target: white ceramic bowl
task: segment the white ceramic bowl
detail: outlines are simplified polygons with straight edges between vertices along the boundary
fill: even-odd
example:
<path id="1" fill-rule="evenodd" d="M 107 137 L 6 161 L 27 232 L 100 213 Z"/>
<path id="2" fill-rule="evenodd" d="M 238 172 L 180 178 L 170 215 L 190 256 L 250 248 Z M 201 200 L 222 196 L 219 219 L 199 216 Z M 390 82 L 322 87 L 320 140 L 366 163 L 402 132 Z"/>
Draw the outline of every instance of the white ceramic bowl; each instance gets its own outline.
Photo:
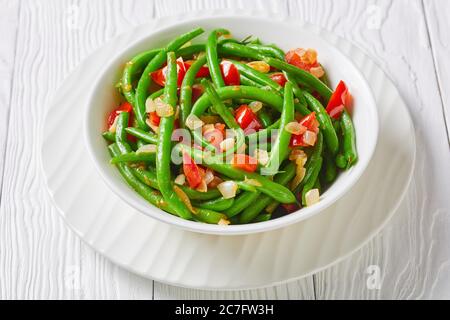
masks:
<path id="1" fill-rule="evenodd" d="M 139 211 L 151 217 L 184 229 L 202 233 L 225 235 L 247 234 L 266 231 L 286 226 L 308 218 L 319 213 L 349 191 L 365 170 L 375 149 L 378 135 L 378 118 L 376 105 L 370 89 L 364 78 L 348 58 L 328 43 L 315 35 L 302 31 L 301 26 L 296 24 L 258 18 L 225 16 L 187 21 L 157 30 L 151 30 L 145 38 L 137 40 L 118 54 L 112 53 L 110 61 L 105 61 L 105 66 L 94 84 L 88 104 L 85 109 L 85 123 L 84 130 L 87 149 L 99 172 L 109 187 L 126 202 Z M 255 35 L 267 43 L 274 43 L 285 50 L 296 47 L 315 48 L 319 54 L 319 59 L 327 71 L 333 87 L 341 79 L 346 82 L 354 98 L 353 119 L 356 132 L 359 159 L 356 165 L 349 170 L 341 173 L 331 187 L 322 194 L 319 203 L 279 218 L 265 222 L 241 225 L 219 226 L 184 220 L 164 212 L 148 203 L 129 187 L 120 175 L 117 169 L 109 163 L 110 157 L 101 133 L 105 130 L 105 123 L 108 113 L 117 105 L 119 98 L 115 85 L 120 76 L 124 63 L 136 54 L 142 51 L 163 46 L 175 37 L 195 27 L 202 27 L 207 31 L 195 41 L 204 41 L 210 30 L 220 27 L 229 29 L 238 40 L 250 35 Z"/>

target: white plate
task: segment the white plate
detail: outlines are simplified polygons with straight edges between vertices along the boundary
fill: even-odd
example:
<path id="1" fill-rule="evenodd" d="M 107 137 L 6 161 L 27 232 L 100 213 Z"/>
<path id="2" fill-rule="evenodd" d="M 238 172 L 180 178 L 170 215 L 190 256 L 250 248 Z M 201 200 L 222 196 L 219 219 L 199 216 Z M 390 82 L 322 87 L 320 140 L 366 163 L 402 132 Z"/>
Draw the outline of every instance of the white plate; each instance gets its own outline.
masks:
<path id="1" fill-rule="evenodd" d="M 82 113 L 74 112 L 74 108 L 87 102 L 85 93 L 107 57 L 114 49 L 110 42 L 83 62 L 64 82 L 56 94 L 45 121 L 44 140 L 42 151 L 42 161 L 48 186 L 55 203 L 66 222 L 85 242 L 117 264 L 129 270 L 149 278 L 174 285 L 207 289 L 238 289 L 268 286 L 299 278 L 318 271 L 355 251 L 378 232 L 395 211 L 404 195 L 411 178 L 415 159 L 415 143 L 413 126 L 406 107 L 394 85 L 376 65 L 356 47 L 348 42 L 314 26 L 301 24 L 291 20 L 303 29 L 316 33 L 330 42 L 347 55 L 366 77 L 377 100 L 380 128 L 378 144 L 373 158 L 366 171 L 350 192 L 319 215 L 286 228 L 253 235 L 225 237 L 194 233 L 178 229 L 152 219 L 134 210 L 121 200 L 104 184 L 87 155 L 81 132 Z M 137 28 L 114 41 L 114 46 L 134 41 L 147 33 L 148 28 L 164 25 L 164 20 L 158 20 Z M 183 15 L 169 20 L 178 21 L 195 17 Z M 206 12 L 198 15 L 211 16 L 212 12 Z M 272 14 L 269 19 L 277 19 Z"/>

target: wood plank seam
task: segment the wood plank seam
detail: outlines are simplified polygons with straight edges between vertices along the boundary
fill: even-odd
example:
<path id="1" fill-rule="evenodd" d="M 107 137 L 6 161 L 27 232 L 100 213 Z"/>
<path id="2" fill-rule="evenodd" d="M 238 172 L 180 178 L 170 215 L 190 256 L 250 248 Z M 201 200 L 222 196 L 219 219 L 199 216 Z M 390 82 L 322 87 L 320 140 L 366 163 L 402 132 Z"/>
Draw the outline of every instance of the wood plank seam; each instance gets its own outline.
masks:
<path id="1" fill-rule="evenodd" d="M 424 0 L 421 0 L 422 11 L 424 18 L 425 24 L 425 28 L 427 33 L 428 41 L 430 48 L 434 68 L 438 91 L 441 103 L 442 113 L 444 120 L 445 127 L 447 135 L 447 141 L 450 148 L 450 124 L 447 123 L 449 118 L 446 111 L 442 92 L 443 92 L 441 81 L 438 71 L 437 57 L 430 32 L 430 28 L 429 24 L 428 15 L 424 4 Z"/>
<path id="2" fill-rule="evenodd" d="M 22 2 L 23 1 L 19 0 L 19 8 L 17 11 L 17 16 L 19 20 L 18 26 L 17 26 L 15 34 L 14 52 L 13 57 L 14 55 L 13 62 L 13 68 L 11 74 L 9 98 L 6 117 L 7 119 L 6 129 L 5 144 L 2 151 L 0 150 L 2 158 L 2 162 L 5 166 L 6 161 L 6 157 L 8 145 L 7 144 L 9 132 L 9 126 L 11 115 L 10 108 L 11 110 L 12 96 L 12 92 L 14 84 L 16 68 L 15 69 L 16 59 L 16 55 L 18 43 L 17 39 L 19 30 L 20 22 L 20 17 Z M 5 171 L 3 167 L 1 173 L 2 176 L 0 180 L 1 184 L 0 185 L 0 208 L 2 204 L 3 194 L 3 188 Z"/>

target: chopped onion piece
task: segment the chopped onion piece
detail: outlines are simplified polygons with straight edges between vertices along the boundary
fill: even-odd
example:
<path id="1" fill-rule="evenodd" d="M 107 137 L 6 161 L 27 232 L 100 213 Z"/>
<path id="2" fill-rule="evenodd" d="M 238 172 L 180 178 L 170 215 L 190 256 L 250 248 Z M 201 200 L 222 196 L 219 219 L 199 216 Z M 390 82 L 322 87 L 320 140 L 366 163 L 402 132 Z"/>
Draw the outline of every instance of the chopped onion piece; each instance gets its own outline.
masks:
<path id="1" fill-rule="evenodd" d="M 291 161 L 295 160 L 299 157 L 307 157 L 306 153 L 303 150 L 299 149 L 293 149 L 289 156 L 289 160 Z"/>
<path id="2" fill-rule="evenodd" d="M 215 126 L 214 128 L 214 124 L 207 124 L 202 127 L 202 132 L 204 133 L 209 131 L 214 130 Z"/>
<path id="3" fill-rule="evenodd" d="M 305 49 L 301 55 L 301 61 L 307 64 L 313 64 L 317 62 L 317 57 L 318 55 L 316 50 L 314 49 L 308 48 L 306 51 Z"/>
<path id="4" fill-rule="evenodd" d="M 154 144 L 147 144 L 142 146 L 136 150 L 136 154 L 147 153 L 155 153 L 157 149 L 157 146 Z"/>
<path id="5" fill-rule="evenodd" d="M 196 214 L 196 212 L 191 203 L 189 198 L 186 194 L 182 189 L 175 185 L 174 184 L 173 189 L 174 191 L 180 199 L 192 213 Z"/>
<path id="6" fill-rule="evenodd" d="M 154 100 L 155 104 L 155 110 L 158 116 L 161 117 L 169 117 L 173 115 L 174 115 L 174 108 L 170 105 L 166 103 L 160 98 L 157 98 Z"/>
<path id="7" fill-rule="evenodd" d="M 263 106 L 263 103 L 259 101 L 253 101 L 248 105 L 253 112 L 253 113 L 257 113 Z"/>
<path id="8" fill-rule="evenodd" d="M 218 189 L 222 195 L 224 199 L 227 199 L 234 198 L 238 189 L 238 185 L 236 182 L 232 181 L 227 181 L 223 182 L 217 186 Z"/>
<path id="9" fill-rule="evenodd" d="M 149 97 L 149 98 L 146 99 L 145 105 L 146 109 L 146 113 L 148 113 L 155 112 L 156 110 L 156 104 L 154 100 Z"/>
<path id="10" fill-rule="evenodd" d="M 230 223 L 230 221 L 226 219 L 223 219 L 223 218 L 219 220 L 218 225 L 229 225 Z"/>
<path id="11" fill-rule="evenodd" d="M 181 174 L 179 175 L 175 178 L 174 183 L 178 185 L 184 185 L 186 180 L 186 178 L 184 174 Z"/>
<path id="12" fill-rule="evenodd" d="M 186 125 L 190 130 L 194 130 L 199 128 L 203 126 L 204 124 L 205 123 L 196 116 L 197 115 L 190 114 L 186 119 Z"/>
<path id="13" fill-rule="evenodd" d="M 303 138 L 304 142 L 309 145 L 312 146 L 314 146 L 316 142 L 317 138 L 317 134 L 311 131 L 308 130 L 304 133 Z"/>
<path id="14" fill-rule="evenodd" d="M 270 65 L 264 61 L 253 61 L 246 64 L 253 69 L 262 73 L 268 73 L 270 70 Z"/>
<path id="15" fill-rule="evenodd" d="M 234 138 L 228 138 L 220 142 L 220 148 L 222 151 L 226 151 L 232 149 L 234 146 L 234 142 L 235 144 Z"/>
<path id="16" fill-rule="evenodd" d="M 299 135 L 304 133 L 307 129 L 306 127 L 295 121 L 294 121 L 287 124 L 286 125 L 284 129 L 288 132 L 295 135 Z"/>
<path id="17" fill-rule="evenodd" d="M 207 192 L 208 190 L 207 183 L 206 185 L 205 179 L 202 179 L 200 183 L 197 187 L 196 190 L 200 192 Z"/>
<path id="18" fill-rule="evenodd" d="M 316 77 L 319 78 L 323 77 L 325 73 L 322 67 L 320 66 L 316 67 L 314 67 L 310 69 L 310 73 Z"/>
<path id="19" fill-rule="evenodd" d="M 267 151 L 265 150 L 259 149 L 255 149 L 254 152 L 254 158 L 256 158 L 259 163 L 263 166 L 264 166 L 268 163 L 269 159 L 269 155 Z"/>
<path id="20" fill-rule="evenodd" d="M 319 189 L 313 189 L 309 191 L 305 194 L 305 196 L 306 206 L 310 206 L 319 202 L 320 195 L 319 193 Z"/>
<path id="21" fill-rule="evenodd" d="M 204 179 L 206 184 L 208 185 L 209 184 L 214 180 L 214 176 L 213 172 L 209 169 L 207 169 L 205 173 Z"/>
<path id="22" fill-rule="evenodd" d="M 302 181 L 303 180 L 306 173 L 306 169 L 303 167 L 297 167 L 296 170 L 296 175 L 292 181 L 291 182 L 291 189 L 295 189 Z"/>

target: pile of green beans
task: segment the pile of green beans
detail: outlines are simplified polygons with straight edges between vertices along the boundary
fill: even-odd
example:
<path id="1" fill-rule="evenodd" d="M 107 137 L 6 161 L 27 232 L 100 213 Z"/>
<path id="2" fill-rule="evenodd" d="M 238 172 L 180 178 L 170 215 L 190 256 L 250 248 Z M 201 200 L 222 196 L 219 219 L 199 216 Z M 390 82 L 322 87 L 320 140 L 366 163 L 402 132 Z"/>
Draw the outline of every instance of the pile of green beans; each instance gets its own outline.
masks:
<path id="1" fill-rule="evenodd" d="M 196 28 L 176 38 L 163 47 L 144 51 L 131 58 L 125 65 L 120 80 L 119 92 L 130 109 L 117 109 L 113 123 L 108 119 L 109 128 L 102 134 L 108 146 L 111 160 L 130 187 L 152 205 L 180 218 L 205 223 L 225 225 L 232 224 L 260 223 L 287 214 L 281 205 L 295 205 L 299 208 L 307 205 L 306 193 L 317 188 L 321 193 L 333 183 L 341 170 L 348 170 L 357 162 L 356 137 L 350 114 L 345 109 L 339 119 L 331 119 L 325 107 L 333 92 L 329 87 L 325 76 L 319 79 L 308 72 L 286 62 L 284 51 L 272 44 L 264 44 L 258 39 L 240 41 L 231 37 L 230 31 L 225 29 L 213 29 L 202 42 L 199 36 L 205 32 L 202 28 Z M 173 161 L 172 156 L 195 158 L 204 183 L 206 172 L 213 172 L 214 180 L 234 183 L 237 189 L 233 198 L 224 194 L 210 181 L 206 187 L 191 188 L 184 164 Z M 319 127 L 314 146 L 292 147 L 292 131 L 286 129 L 288 125 L 311 113 L 315 114 Z M 225 149 L 189 124 L 191 119 L 198 119 L 202 128 L 222 126 L 233 132 L 233 147 Z M 235 110 L 243 105 L 251 106 L 256 102 L 260 107 L 252 111 L 261 128 L 255 132 L 245 132 Z M 260 152 L 266 150 L 267 160 L 249 167 L 236 165 L 233 159 L 239 155 L 254 159 L 251 146 L 254 141 Z M 307 156 L 303 179 L 293 186 L 292 183 L 299 171 L 298 164 L 288 156 L 296 148 L 304 151 Z M 237 72 L 240 85 L 229 85 L 221 62 L 226 59 Z M 183 128 L 192 141 L 172 141 L 175 128 Z M 173 111 L 162 115 L 148 107 L 158 103 Z M 153 74 L 163 68 L 164 84 L 153 82 Z M 281 84 L 272 78 L 272 72 L 284 75 L 286 82 Z M 270 69 L 258 69 L 248 62 L 266 64 Z M 212 125 L 202 121 L 208 117 L 217 119 Z M 186 69 L 180 80 L 180 60 Z M 202 91 L 199 97 L 195 98 L 195 87 Z M 277 135 L 271 137 L 272 130 L 277 130 Z M 185 60 L 191 60 L 187 68 Z M 152 116 L 159 120 L 154 124 Z"/>

